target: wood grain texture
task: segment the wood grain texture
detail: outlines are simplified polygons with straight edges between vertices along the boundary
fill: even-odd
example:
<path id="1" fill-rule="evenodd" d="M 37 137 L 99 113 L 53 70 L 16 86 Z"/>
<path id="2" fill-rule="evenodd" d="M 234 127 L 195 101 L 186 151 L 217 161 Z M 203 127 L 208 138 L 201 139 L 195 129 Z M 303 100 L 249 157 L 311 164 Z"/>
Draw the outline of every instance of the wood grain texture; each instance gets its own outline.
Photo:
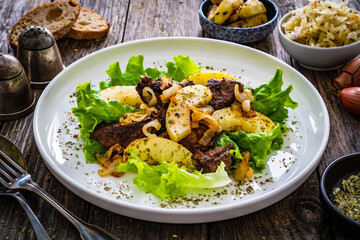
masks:
<path id="1" fill-rule="evenodd" d="M 199 8 L 201 1 L 181 1 L 177 0 L 173 1 L 165 0 L 156 0 L 152 1 L 142 0 L 132 1 L 129 10 L 127 24 L 124 36 L 124 42 L 139 39 L 159 37 L 186 36 L 201 36 L 201 28 L 199 24 L 197 9 Z"/>
<path id="2" fill-rule="evenodd" d="M 0 123 L 0 134 L 4 135 L 14 142 L 24 154 L 32 177 L 41 187 L 76 215 L 89 222 L 100 226 L 122 239 L 209 239 L 213 240 L 224 239 L 348 239 L 327 218 L 321 207 L 319 192 L 319 179 L 325 167 L 338 157 L 354 152 L 360 152 L 360 118 L 348 113 L 342 106 L 332 85 L 333 79 L 339 74 L 339 70 L 324 72 L 311 71 L 302 67 L 287 54 L 280 45 L 276 28 L 273 33 L 261 41 L 247 45 L 277 57 L 292 66 L 305 76 L 321 94 L 329 111 L 331 128 L 328 145 L 317 169 L 297 190 L 282 200 L 255 213 L 229 220 L 205 224 L 159 224 L 125 217 L 102 209 L 87 202 L 68 190 L 51 174 L 42 161 L 34 141 L 32 126 L 33 113 L 22 119 Z M 198 10 L 201 0 L 81 0 L 82 6 L 96 11 L 111 25 L 109 35 L 105 38 L 97 41 L 89 40 L 80 41 L 66 38 L 57 40 L 65 66 L 69 65 L 80 58 L 105 47 L 133 40 L 157 37 L 186 36 L 204 37 L 198 19 Z M 11 198 L 0 197 L 0 239 L 35 239 L 32 229 L 19 204 Z M 77 231 L 66 219 L 50 206 L 32 193 L 22 192 L 53 239 L 80 239 Z M 11 28 L 20 17 L 37 5 L 47 1 L 43 0 L 0 0 L 0 49 L 2 53 L 12 53 L 7 40 Z M 273 0 L 279 8 L 279 18 L 293 9 L 306 5 L 309 0 Z M 347 5 L 358 10 L 360 6 L 355 0 L 349 0 Z M 34 90 L 36 97 L 40 96 L 42 90 Z"/>

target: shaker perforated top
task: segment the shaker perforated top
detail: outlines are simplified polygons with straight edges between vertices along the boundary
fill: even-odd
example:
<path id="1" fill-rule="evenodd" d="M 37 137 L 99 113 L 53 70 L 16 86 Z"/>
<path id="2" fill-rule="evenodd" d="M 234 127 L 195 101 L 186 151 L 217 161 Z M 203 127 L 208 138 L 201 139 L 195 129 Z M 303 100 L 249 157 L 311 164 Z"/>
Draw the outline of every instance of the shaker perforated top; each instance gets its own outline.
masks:
<path id="1" fill-rule="evenodd" d="M 49 48 L 54 45 L 55 41 L 54 37 L 48 29 L 44 27 L 40 26 L 33 25 L 26 28 L 22 31 L 19 37 L 18 43 L 21 48 L 28 50 L 41 50 Z"/>

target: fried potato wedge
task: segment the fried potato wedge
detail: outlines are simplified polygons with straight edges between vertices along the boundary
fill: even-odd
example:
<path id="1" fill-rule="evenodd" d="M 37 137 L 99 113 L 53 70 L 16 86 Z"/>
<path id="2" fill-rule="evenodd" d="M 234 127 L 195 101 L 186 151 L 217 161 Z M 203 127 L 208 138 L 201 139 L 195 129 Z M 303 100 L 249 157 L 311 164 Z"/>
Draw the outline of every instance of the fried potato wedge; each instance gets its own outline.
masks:
<path id="1" fill-rule="evenodd" d="M 220 109 L 214 112 L 212 115 L 220 124 L 223 130 L 227 132 L 234 131 L 238 131 L 242 130 L 248 133 L 252 133 L 267 132 L 271 130 L 275 127 L 275 123 L 265 115 L 257 112 L 255 117 L 248 118 L 244 116 L 242 112 L 236 109 L 231 107 Z"/>
<path id="2" fill-rule="evenodd" d="M 240 7 L 234 11 L 226 21 L 224 24 L 228 24 L 228 25 L 237 21 L 238 21 L 239 17 L 239 14 L 241 10 L 241 7 Z"/>
<path id="3" fill-rule="evenodd" d="M 220 25 L 224 23 L 236 9 L 238 9 L 242 3 L 242 0 L 223 0 L 219 5 L 214 14 L 214 15 L 209 18 L 208 19 L 213 22 Z"/>
<path id="4" fill-rule="evenodd" d="M 267 17 L 266 13 L 261 13 L 254 16 L 244 19 L 240 20 L 226 26 L 233 27 L 235 27 L 246 28 L 258 26 L 263 24 L 267 22 Z"/>
<path id="5" fill-rule="evenodd" d="M 218 7 L 218 5 L 214 5 L 216 4 L 212 5 L 212 6 L 209 11 L 207 17 L 209 19 L 213 19 L 214 16 Z"/>
<path id="6" fill-rule="evenodd" d="M 206 85 L 208 81 L 209 80 L 213 78 L 218 79 L 228 78 L 229 79 L 236 80 L 236 78 L 234 76 L 227 74 L 223 72 L 213 71 L 208 71 L 204 72 L 201 72 L 190 76 L 182 82 L 187 81 L 192 81 L 196 84 L 206 86 Z"/>
<path id="7" fill-rule="evenodd" d="M 247 0 L 242 7 L 240 12 L 239 14 L 239 18 L 243 18 L 242 19 L 251 17 L 261 13 L 265 13 L 267 11 L 263 3 L 258 0 Z"/>
<path id="8" fill-rule="evenodd" d="M 242 122 L 241 120 L 242 116 L 242 112 L 238 111 L 231 107 L 227 107 L 227 108 L 220 109 L 215 111 L 212 115 L 220 124 L 222 128 L 225 132 L 238 131 L 242 130 L 241 126 Z"/>
<path id="9" fill-rule="evenodd" d="M 248 133 L 255 133 L 264 132 L 268 132 L 274 128 L 276 126 L 274 122 L 269 118 L 263 114 L 257 112 L 255 117 L 248 118 L 244 117 L 241 118 L 241 126 L 242 130 Z"/>
<path id="10" fill-rule="evenodd" d="M 211 0 L 212 3 L 218 5 L 224 0 Z"/>
<path id="11" fill-rule="evenodd" d="M 129 105 L 133 107 L 139 108 L 139 106 L 143 103 L 138 93 L 135 88 L 135 86 L 115 86 L 104 89 L 98 95 L 99 97 L 105 101 L 118 101 L 124 104 L 125 105 Z"/>

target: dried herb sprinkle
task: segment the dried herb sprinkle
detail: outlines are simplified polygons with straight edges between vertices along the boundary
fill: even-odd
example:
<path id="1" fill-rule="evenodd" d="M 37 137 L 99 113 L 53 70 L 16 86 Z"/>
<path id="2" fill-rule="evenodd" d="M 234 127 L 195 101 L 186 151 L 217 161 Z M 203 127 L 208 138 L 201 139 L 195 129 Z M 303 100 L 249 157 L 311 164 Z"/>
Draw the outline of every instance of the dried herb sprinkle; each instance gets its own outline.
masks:
<path id="1" fill-rule="evenodd" d="M 352 175 L 346 179 L 343 180 L 340 187 L 338 187 L 333 190 L 334 198 L 334 204 L 341 212 L 357 222 L 360 222 L 360 172 L 356 175 Z"/>

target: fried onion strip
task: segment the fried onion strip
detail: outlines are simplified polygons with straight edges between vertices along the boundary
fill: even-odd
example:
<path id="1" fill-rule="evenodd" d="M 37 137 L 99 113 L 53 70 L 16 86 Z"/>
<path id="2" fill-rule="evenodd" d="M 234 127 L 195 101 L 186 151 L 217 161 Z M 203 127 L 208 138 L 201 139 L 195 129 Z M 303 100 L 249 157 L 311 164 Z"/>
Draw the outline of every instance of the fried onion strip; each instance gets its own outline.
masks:
<path id="1" fill-rule="evenodd" d="M 156 130 L 160 130 L 161 126 L 161 124 L 158 119 L 155 119 L 151 121 L 144 125 L 142 129 L 143 132 L 146 137 L 157 137 L 157 135 L 152 133 L 151 132 L 151 128 L 155 128 Z"/>
<path id="2" fill-rule="evenodd" d="M 199 140 L 199 144 L 203 146 L 207 146 L 208 144 L 215 135 L 216 133 L 221 131 L 221 126 L 219 122 L 216 119 L 205 112 L 200 110 L 200 109 L 194 107 L 188 106 L 193 112 L 192 115 L 192 120 L 193 122 L 197 122 L 201 121 L 204 125 L 208 126 L 209 128 L 204 134 L 202 138 Z"/>

